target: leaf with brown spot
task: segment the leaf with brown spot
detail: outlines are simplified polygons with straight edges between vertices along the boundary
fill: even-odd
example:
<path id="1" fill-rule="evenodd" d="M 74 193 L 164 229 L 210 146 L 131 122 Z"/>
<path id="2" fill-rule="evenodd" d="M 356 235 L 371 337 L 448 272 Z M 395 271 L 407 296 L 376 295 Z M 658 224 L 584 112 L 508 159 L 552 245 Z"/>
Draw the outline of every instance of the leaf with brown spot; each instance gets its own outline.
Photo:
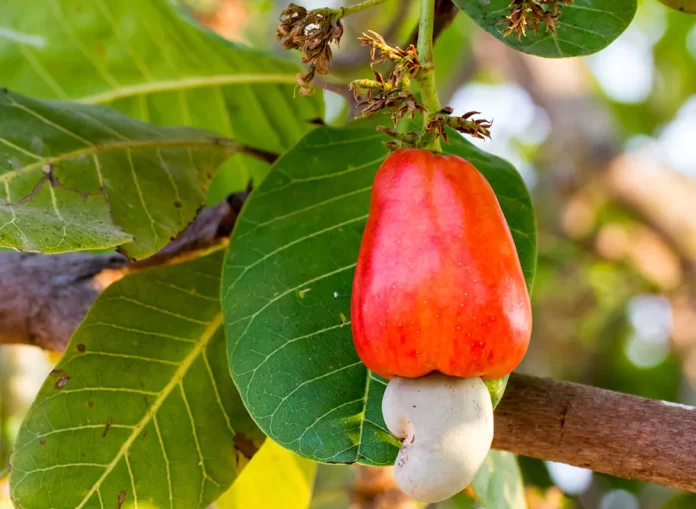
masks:
<path id="1" fill-rule="evenodd" d="M 73 336 L 63 359 L 46 381 L 20 429 L 12 462 L 15 468 L 10 477 L 11 492 L 23 508 L 63 507 L 90 509 L 127 495 L 125 506 L 143 506 L 173 509 L 204 509 L 230 486 L 245 460 L 238 463 L 237 453 L 251 457 L 263 436 L 246 412 L 227 369 L 219 296 L 219 283 L 223 252 L 219 249 L 193 260 L 132 273 L 108 287 L 96 300 L 87 316 Z M 56 391 L 53 384 L 68 377 L 68 370 L 71 377 L 67 389 Z M 85 352 L 78 351 L 77 344 L 85 344 Z M 50 440 L 40 443 L 49 433 Z"/>

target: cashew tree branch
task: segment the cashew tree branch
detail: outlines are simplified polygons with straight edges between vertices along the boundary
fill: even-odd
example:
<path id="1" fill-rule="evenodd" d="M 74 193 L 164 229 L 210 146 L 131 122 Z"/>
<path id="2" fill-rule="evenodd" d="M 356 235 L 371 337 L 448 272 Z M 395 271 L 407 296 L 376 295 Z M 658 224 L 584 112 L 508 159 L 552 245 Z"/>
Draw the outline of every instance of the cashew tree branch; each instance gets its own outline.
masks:
<path id="1" fill-rule="evenodd" d="M 495 432 L 493 447 L 541 459 L 561 462 L 624 478 L 640 480 L 689 491 L 696 492 L 696 408 L 688 406 L 644 398 L 573 383 L 524 375 L 512 374 L 506 392 L 495 412 Z"/>

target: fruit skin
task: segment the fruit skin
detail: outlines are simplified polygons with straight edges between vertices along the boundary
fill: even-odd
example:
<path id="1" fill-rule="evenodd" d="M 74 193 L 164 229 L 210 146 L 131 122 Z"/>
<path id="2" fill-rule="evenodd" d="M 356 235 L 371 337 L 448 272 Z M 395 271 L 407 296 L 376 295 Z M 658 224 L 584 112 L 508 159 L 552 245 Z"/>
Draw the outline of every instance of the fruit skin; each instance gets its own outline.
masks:
<path id="1" fill-rule="evenodd" d="M 526 352 L 532 329 L 531 307 L 523 274 L 511 234 L 492 188 L 475 167 L 460 157 L 439 155 L 420 149 L 401 149 L 390 155 L 378 170 L 373 186 L 369 218 L 364 232 L 354 278 L 351 309 L 351 323 L 356 350 L 366 367 L 384 377 L 420 377 L 434 371 L 457 377 L 480 376 L 487 380 L 502 377 L 516 368 Z"/>

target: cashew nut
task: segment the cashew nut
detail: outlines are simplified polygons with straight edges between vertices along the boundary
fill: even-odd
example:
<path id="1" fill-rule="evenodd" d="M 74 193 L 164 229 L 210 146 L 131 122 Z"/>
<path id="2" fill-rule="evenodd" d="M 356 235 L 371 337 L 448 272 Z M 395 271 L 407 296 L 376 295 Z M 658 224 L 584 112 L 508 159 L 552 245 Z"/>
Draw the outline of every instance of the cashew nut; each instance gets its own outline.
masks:
<path id="1" fill-rule="evenodd" d="M 421 378 L 409 378 L 393 377 L 387 386 L 382 403 L 383 417 L 390 432 L 404 441 L 394 465 L 394 476 L 397 484 L 406 495 L 417 500 L 428 503 L 439 502 L 455 495 L 469 485 L 487 457 L 493 439 L 493 408 L 488 390 L 480 377 L 456 378 L 437 373 L 433 373 Z"/>

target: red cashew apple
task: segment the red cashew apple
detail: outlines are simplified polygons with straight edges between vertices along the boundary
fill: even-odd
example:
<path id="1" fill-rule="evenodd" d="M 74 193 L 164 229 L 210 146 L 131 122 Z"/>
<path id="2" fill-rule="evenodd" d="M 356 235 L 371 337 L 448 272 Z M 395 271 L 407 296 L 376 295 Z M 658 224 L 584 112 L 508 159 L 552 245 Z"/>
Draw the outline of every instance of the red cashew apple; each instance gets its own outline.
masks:
<path id="1" fill-rule="evenodd" d="M 420 377 L 434 371 L 457 377 L 480 376 L 484 379 L 497 379 L 513 371 L 524 357 L 530 339 L 532 320 L 529 296 L 511 233 L 491 186 L 475 167 L 458 156 L 438 155 L 422 149 L 401 149 L 390 155 L 378 170 L 373 186 L 369 218 L 363 237 L 354 279 L 351 314 L 353 337 L 358 354 L 369 369 L 385 377 Z"/>
<path id="2" fill-rule="evenodd" d="M 524 356 L 530 339 L 532 322 L 529 296 L 511 233 L 492 188 L 476 168 L 460 157 L 439 155 L 420 149 L 402 149 L 390 155 L 377 172 L 373 187 L 369 217 L 362 240 L 354 281 L 351 308 L 351 323 L 356 350 L 368 369 L 390 379 L 382 403 L 382 414 L 389 431 L 404 441 L 394 466 L 394 478 L 401 489 L 413 498 L 430 503 L 447 499 L 468 486 L 486 459 L 493 437 L 493 412 L 491 399 L 482 379 L 498 379 L 515 369 Z"/>

